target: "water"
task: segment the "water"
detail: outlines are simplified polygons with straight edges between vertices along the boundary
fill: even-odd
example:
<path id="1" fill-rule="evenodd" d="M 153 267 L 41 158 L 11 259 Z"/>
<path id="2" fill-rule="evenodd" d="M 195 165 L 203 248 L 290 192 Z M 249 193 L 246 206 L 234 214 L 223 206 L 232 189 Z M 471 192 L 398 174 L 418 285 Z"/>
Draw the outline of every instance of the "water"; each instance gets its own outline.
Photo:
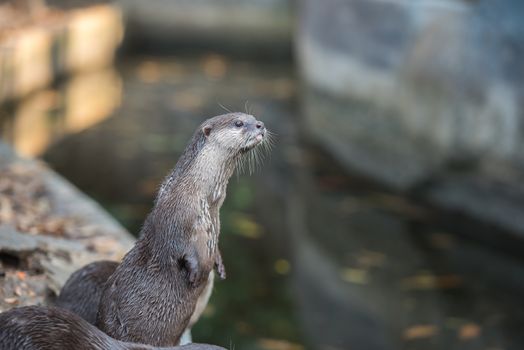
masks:
<path id="1" fill-rule="evenodd" d="M 48 93 L 26 108 L 14 107 L 17 116 L 25 116 L 20 110 L 41 110 L 45 121 L 39 128 L 43 133 L 23 137 L 23 123 L 8 119 L 5 137 L 29 153 L 42 155 L 56 170 L 97 200 L 135 235 L 150 207 L 159 182 L 174 164 L 195 128 L 203 119 L 224 112 L 224 108 L 243 111 L 249 110 L 277 134 L 277 144 L 271 155 L 254 175 L 243 174 L 231 180 L 226 201 L 221 213 L 222 231 L 220 244 L 228 275 L 227 280 L 218 282 L 207 310 L 194 331 L 194 339 L 236 349 L 323 349 L 523 349 L 524 339 L 521 330 L 524 323 L 524 263 L 518 250 L 470 238 L 492 228 L 430 207 L 407 195 L 391 191 L 378 184 L 345 171 L 337 159 L 325 152 L 302 126 L 301 91 L 291 64 L 236 61 L 214 55 L 182 58 L 134 58 L 123 61 L 106 79 L 90 78 L 92 86 L 76 94 L 85 99 L 72 99 L 72 86 Z M 72 117 L 85 109 L 87 115 L 81 121 Z M 118 107 L 108 101 L 120 101 Z"/>

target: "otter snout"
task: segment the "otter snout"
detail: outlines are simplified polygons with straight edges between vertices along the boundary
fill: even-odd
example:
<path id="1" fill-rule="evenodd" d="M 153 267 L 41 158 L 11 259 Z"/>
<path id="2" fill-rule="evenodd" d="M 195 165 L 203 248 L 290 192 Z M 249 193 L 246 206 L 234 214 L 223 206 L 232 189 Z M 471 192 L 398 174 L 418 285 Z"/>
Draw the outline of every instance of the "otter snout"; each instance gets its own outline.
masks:
<path id="1" fill-rule="evenodd" d="M 255 126 L 257 134 L 256 137 L 255 137 L 258 142 L 262 141 L 265 135 L 266 131 L 266 129 L 263 122 L 259 121 L 256 121 Z"/>

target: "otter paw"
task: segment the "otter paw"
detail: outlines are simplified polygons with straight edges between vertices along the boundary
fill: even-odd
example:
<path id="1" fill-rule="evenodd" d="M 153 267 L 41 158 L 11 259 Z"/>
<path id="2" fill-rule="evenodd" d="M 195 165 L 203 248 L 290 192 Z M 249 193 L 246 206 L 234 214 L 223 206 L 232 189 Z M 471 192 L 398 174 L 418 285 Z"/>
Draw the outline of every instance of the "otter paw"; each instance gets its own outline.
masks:
<path id="1" fill-rule="evenodd" d="M 190 287 L 195 287 L 203 283 L 207 276 L 202 269 L 197 258 L 193 255 L 185 255 L 183 258 L 183 266 L 186 270 Z"/>
<path id="2" fill-rule="evenodd" d="M 219 254 L 217 257 L 217 258 L 214 265 L 216 271 L 220 279 L 223 280 L 226 278 L 226 274 L 225 267 L 223 263 L 221 255 Z"/>
<path id="3" fill-rule="evenodd" d="M 188 271 L 188 276 L 189 284 L 191 287 L 195 287 L 198 285 L 199 275 L 198 271 L 194 270 L 190 270 L 192 271 Z"/>

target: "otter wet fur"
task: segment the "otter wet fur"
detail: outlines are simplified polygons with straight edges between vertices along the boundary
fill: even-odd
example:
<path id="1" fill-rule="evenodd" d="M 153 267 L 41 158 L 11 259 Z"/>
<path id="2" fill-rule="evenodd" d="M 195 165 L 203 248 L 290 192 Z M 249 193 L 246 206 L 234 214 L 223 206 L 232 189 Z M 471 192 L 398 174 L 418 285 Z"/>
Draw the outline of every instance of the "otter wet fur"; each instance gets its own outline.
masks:
<path id="1" fill-rule="evenodd" d="M 237 165 L 241 166 L 247 160 L 256 158 L 258 153 L 251 151 L 258 145 L 267 145 L 268 133 L 263 123 L 256 120 L 253 116 L 241 113 L 231 113 L 206 120 L 196 131 L 172 172 L 161 185 L 152 210 L 146 219 L 139 238 L 132 249 L 128 252 L 104 285 L 99 304 L 96 326 L 115 339 L 158 346 L 170 346 L 177 345 L 182 334 L 190 322 L 196 321 L 194 315 L 197 304 L 200 313 L 207 300 L 212 283 L 213 268 L 215 267 L 219 276 L 225 278 L 225 272 L 218 246 L 220 224 L 219 210 L 225 200 L 227 184 Z M 204 304 L 199 299 L 206 296 Z"/>
<path id="2" fill-rule="evenodd" d="M 52 307 L 28 306 L 12 309 L 0 314 L 0 349 L 5 350 L 62 350 L 66 349 L 83 350 L 136 350 L 159 349 L 148 345 L 118 341 L 110 337 L 77 315 L 65 309 Z M 217 346 L 201 344 L 191 344 L 184 346 L 179 346 L 160 349 L 185 350 L 226 350 Z"/>
<path id="3" fill-rule="evenodd" d="M 58 297 L 54 302 L 54 305 L 71 311 L 80 316 L 85 320 L 94 325 L 96 321 L 101 295 L 104 287 L 107 280 L 119 265 L 117 262 L 103 260 L 105 261 L 97 261 L 89 264 L 76 271 L 71 275 L 62 288 Z"/>
<path id="4" fill-rule="evenodd" d="M 80 316 L 85 320 L 94 325 L 95 324 L 101 296 L 108 278 L 115 271 L 119 264 L 114 261 L 103 260 L 91 263 L 74 272 L 68 279 L 62 288 L 59 295 L 53 304 L 56 306 L 69 310 Z M 214 279 L 214 274 L 211 272 L 207 281 L 207 285 L 199 297 L 196 306 L 186 330 L 190 330 L 200 317 L 206 306 L 212 291 Z"/>

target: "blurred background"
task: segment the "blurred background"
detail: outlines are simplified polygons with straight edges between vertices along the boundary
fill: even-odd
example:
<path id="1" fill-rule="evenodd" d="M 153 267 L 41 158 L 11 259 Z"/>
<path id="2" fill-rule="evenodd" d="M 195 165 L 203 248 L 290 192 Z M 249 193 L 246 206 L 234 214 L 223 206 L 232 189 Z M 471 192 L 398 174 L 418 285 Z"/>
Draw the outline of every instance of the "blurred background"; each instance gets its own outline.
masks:
<path id="1" fill-rule="evenodd" d="M 524 3 L 520 0 L 125 0 L 113 2 L 89 0 L 19 0 L 0 3 L 0 137 L 21 155 L 42 160 L 98 202 L 135 236 L 151 206 L 158 184 L 175 163 L 196 126 L 206 118 L 231 110 L 251 112 L 278 136 L 271 155 L 254 175 L 241 174 L 231 180 L 222 214 L 221 246 L 229 278 L 218 282 L 205 314 L 193 330 L 193 339 L 239 350 L 445 349 L 524 350 L 524 34 Z"/>

